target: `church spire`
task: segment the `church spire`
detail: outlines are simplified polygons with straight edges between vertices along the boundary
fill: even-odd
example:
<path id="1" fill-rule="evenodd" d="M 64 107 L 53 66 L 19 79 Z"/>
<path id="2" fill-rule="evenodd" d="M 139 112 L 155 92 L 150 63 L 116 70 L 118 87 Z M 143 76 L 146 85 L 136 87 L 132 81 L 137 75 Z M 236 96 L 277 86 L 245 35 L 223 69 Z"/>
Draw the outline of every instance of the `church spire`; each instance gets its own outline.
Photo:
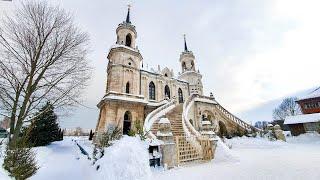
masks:
<path id="1" fill-rule="evenodd" d="M 186 35 L 184 33 L 183 37 L 184 35 L 184 51 L 187 52 L 188 52 L 188 50 L 186 40 Z"/>
<path id="2" fill-rule="evenodd" d="M 126 23 L 131 23 L 130 18 L 130 10 L 131 6 L 129 3 L 128 8 L 128 10 L 126 19 Z"/>

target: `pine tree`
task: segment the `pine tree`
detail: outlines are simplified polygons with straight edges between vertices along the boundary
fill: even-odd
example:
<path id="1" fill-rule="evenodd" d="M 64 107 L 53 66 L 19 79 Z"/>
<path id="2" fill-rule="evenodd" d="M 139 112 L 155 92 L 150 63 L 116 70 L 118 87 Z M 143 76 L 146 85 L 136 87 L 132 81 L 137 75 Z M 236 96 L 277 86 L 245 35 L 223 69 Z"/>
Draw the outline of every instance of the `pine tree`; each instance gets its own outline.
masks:
<path id="1" fill-rule="evenodd" d="M 37 163 L 35 159 L 35 154 L 32 150 L 31 148 L 27 147 L 26 141 L 25 137 L 21 137 L 18 141 L 15 142 L 15 144 L 8 144 L 6 149 L 5 154 L 3 165 L 2 165 L 4 169 L 6 169 L 11 177 L 13 177 L 18 180 L 24 180 L 30 177 L 36 173 L 38 169 Z"/>
<path id="2" fill-rule="evenodd" d="M 48 102 L 45 106 L 41 108 L 41 109 L 36 115 L 28 129 L 27 134 L 28 139 L 29 143 L 33 146 L 44 146 L 49 144 L 54 141 L 61 140 L 61 131 L 57 122 L 57 116 L 54 112 L 54 108 L 53 105 Z"/>

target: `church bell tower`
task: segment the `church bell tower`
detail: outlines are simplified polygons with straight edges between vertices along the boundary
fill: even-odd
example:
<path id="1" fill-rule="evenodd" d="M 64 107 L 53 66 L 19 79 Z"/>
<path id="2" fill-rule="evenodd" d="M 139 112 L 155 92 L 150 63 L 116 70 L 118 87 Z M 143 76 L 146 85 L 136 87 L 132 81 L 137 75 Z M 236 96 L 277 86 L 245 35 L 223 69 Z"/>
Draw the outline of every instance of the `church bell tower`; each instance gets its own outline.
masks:
<path id="1" fill-rule="evenodd" d="M 140 65 L 142 61 L 142 57 L 136 45 L 137 32 L 135 26 L 131 23 L 130 16 L 130 7 L 129 5 L 126 20 L 119 24 L 116 30 L 117 39 L 116 44 L 112 46 L 109 52 L 108 56 L 109 62 L 108 61 L 107 78 L 107 83 L 106 92 L 113 92 L 129 94 L 136 95 L 140 95 L 140 82 L 139 84 L 140 76 Z"/>
<path id="2" fill-rule="evenodd" d="M 178 78 L 188 82 L 189 84 L 189 88 L 190 94 L 198 94 L 202 95 L 203 93 L 202 76 L 199 71 L 200 70 L 196 70 L 195 65 L 195 56 L 194 56 L 192 51 L 188 50 L 186 39 L 186 37 L 184 34 L 184 50 L 180 55 L 180 60 L 182 73 L 180 74 Z"/>

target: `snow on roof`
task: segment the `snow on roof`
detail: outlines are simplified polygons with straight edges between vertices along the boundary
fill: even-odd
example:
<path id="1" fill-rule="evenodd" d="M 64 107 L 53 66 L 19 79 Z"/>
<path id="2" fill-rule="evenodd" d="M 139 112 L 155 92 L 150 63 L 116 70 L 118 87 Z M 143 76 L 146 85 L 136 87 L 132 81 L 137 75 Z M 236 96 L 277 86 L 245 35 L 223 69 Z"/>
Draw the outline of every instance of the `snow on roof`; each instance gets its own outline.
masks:
<path id="1" fill-rule="evenodd" d="M 119 44 L 115 44 L 111 46 L 110 49 L 110 50 L 114 48 L 121 47 L 132 50 L 133 51 L 139 52 L 137 49 L 129 47 L 124 45 Z"/>
<path id="2" fill-rule="evenodd" d="M 295 124 L 304 123 L 315 122 L 319 122 L 320 120 L 320 113 L 316 113 L 312 114 L 305 114 L 293 116 L 287 116 L 285 119 L 284 124 Z"/>
<path id="3" fill-rule="evenodd" d="M 204 98 L 195 98 L 194 101 L 207 103 L 212 104 L 217 104 L 217 102 L 216 101 Z"/>
<path id="4" fill-rule="evenodd" d="M 161 118 L 158 123 L 161 124 L 170 124 L 170 122 L 168 118 Z"/>
<path id="5" fill-rule="evenodd" d="M 164 100 L 159 102 L 149 101 L 147 105 L 148 106 L 160 106 L 164 104 L 168 103 L 168 100 Z"/>
<path id="6" fill-rule="evenodd" d="M 108 94 L 109 95 L 107 95 L 103 98 L 104 100 L 108 99 L 117 100 L 129 101 L 133 102 L 148 103 L 143 99 L 134 98 L 128 97 L 120 96 Z"/>
<path id="7" fill-rule="evenodd" d="M 159 72 L 153 69 L 154 68 L 147 69 L 149 68 L 143 68 L 139 71 L 147 73 L 151 74 L 150 73 L 155 75 L 158 76 L 162 75 L 161 72 Z M 182 79 L 180 79 L 176 77 L 172 76 L 173 77 L 167 77 L 173 80 L 175 80 L 182 83 L 187 83 L 189 82 Z"/>
<path id="8" fill-rule="evenodd" d="M 320 87 L 317 88 L 310 93 L 306 95 L 299 98 L 299 100 L 309 99 L 314 98 L 320 97 Z"/>

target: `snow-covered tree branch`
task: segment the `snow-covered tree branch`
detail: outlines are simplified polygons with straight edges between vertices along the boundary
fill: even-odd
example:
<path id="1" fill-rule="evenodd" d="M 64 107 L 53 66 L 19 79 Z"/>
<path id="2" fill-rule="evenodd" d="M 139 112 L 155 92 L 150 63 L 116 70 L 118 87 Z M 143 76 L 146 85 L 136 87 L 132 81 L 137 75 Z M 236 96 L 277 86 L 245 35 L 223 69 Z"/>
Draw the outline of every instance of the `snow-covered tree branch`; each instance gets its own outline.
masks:
<path id="1" fill-rule="evenodd" d="M 13 16 L 6 16 L 1 23 L 0 32 L 0 113 L 11 117 L 10 132 L 13 138 L 18 135 L 22 126 L 24 121 L 28 120 L 43 104 L 49 101 L 56 107 L 66 108 L 76 106 L 80 102 L 82 91 L 86 85 L 90 76 L 91 69 L 88 64 L 87 56 L 88 52 L 88 44 L 89 40 L 88 35 L 75 26 L 72 16 L 58 7 L 49 6 L 46 2 L 31 2 L 22 3 Z"/>

